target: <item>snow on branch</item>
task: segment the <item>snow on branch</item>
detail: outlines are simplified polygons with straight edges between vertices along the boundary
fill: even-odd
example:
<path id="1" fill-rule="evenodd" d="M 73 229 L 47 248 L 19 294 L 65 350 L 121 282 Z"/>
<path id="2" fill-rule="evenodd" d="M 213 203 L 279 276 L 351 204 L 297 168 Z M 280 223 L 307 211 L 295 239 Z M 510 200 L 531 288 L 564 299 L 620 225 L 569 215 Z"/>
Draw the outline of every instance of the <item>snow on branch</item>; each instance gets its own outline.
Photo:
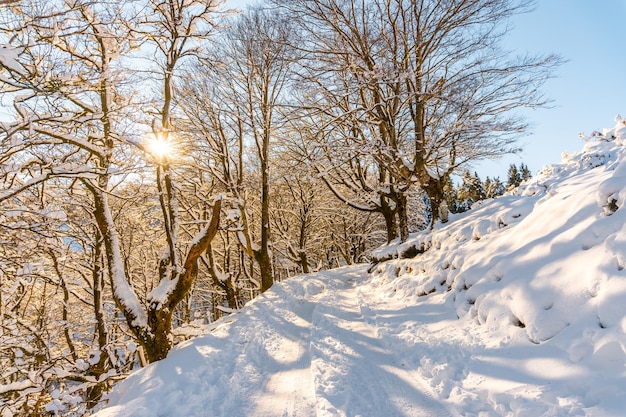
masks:
<path id="1" fill-rule="evenodd" d="M 26 70 L 19 62 L 17 58 L 21 52 L 21 50 L 12 47 L 8 45 L 0 45 L 0 66 L 1 66 L 13 72 L 18 73 L 23 76 L 29 75 Z M 6 2 L 7 0 L 0 0 L 0 4 L 2 4 L 2 1 Z"/>
<path id="2" fill-rule="evenodd" d="M 210 221 L 193 239 L 191 245 L 184 262 L 182 273 L 170 279 L 165 278 L 149 293 L 147 298 L 150 304 L 156 306 L 171 305 L 173 308 L 186 293 L 186 288 L 190 287 L 194 279 L 197 272 L 197 261 L 207 249 L 210 243 L 216 235 L 219 227 L 222 200 L 220 196 L 215 202 L 212 209 L 212 216 Z"/>

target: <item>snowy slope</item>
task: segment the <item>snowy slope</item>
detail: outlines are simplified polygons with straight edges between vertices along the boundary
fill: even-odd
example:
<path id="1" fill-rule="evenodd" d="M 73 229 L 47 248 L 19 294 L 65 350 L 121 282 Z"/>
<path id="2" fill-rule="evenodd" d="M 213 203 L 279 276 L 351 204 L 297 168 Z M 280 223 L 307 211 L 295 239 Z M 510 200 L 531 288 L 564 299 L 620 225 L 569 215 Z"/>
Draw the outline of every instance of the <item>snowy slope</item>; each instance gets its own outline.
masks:
<path id="1" fill-rule="evenodd" d="M 381 247 L 374 255 L 382 258 L 403 252 L 412 245 L 426 251 L 412 259 L 395 259 L 376 265 L 370 275 L 366 266 L 349 267 L 288 280 L 252 302 L 241 311 L 207 328 L 208 334 L 178 346 L 167 359 L 136 372 L 117 386 L 98 416 L 520 416 L 622 416 L 626 414 L 626 184 L 626 125 L 620 121 L 615 128 L 594 136 L 579 154 L 568 156 L 562 164 L 548 168 L 510 195 L 486 202 L 428 234 L 416 234 L 406 244 Z"/>

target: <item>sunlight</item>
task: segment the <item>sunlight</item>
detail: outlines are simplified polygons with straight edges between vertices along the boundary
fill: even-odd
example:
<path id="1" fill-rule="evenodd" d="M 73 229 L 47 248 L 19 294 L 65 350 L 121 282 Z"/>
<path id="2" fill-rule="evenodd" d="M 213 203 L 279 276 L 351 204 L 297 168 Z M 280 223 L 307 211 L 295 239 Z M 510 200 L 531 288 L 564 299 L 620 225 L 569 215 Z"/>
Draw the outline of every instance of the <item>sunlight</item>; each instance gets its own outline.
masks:
<path id="1" fill-rule="evenodd" d="M 147 148 L 150 153 L 156 160 L 161 161 L 167 159 L 171 159 L 175 151 L 174 146 L 170 138 L 164 138 L 160 135 L 147 141 Z"/>

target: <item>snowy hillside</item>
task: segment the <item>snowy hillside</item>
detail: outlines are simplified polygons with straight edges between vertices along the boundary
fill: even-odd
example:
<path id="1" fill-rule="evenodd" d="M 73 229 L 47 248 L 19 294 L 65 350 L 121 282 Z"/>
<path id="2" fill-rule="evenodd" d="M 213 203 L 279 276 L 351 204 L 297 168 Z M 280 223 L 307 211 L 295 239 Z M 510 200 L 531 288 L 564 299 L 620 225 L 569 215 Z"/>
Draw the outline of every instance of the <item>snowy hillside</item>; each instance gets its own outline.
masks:
<path id="1" fill-rule="evenodd" d="M 247 305 L 242 311 L 212 325 L 208 334 L 178 346 L 167 359 L 138 371 L 119 384 L 98 416 L 482 416 L 623 416 L 626 409 L 626 146 L 626 123 L 619 121 L 616 127 L 591 138 L 580 153 L 566 157 L 562 164 L 550 167 L 511 194 L 488 201 L 430 233 L 416 234 L 406 244 L 384 246 L 373 255 L 380 258 L 396 258 L 412 246 L 422 253 L 410 259 L 394 259 L 379 263 L 368 273 L 369 264 L 290 279 Z"/>

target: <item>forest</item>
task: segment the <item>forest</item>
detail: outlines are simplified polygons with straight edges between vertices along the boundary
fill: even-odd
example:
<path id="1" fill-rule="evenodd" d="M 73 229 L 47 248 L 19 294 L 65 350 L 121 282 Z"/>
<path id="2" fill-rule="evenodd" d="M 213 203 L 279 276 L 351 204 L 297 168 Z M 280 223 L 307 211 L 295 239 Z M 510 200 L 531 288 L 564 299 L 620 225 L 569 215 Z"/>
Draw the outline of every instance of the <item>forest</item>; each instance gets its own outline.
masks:
<path id="1" fill-rule="evenodd" d="M 209 323 L 238 309 L 277 282 L 297 274 L 367 261 L 371 249 L 448 220 L 449 214 L 466 210 L 478 200 L 498 196 L 530 175 L 525 165 L 510 168 L 506 182 L 470 174 L 473 163 L 517 152 L 517 141 L 529 127 L 518 111 L 548 104 L 540 89 L 562 60 L 557 56 L 521 56 L 500 47 L 511 16 L 531 10 L 532 0 L 268 0 L 239 12 L 220 0 L 19 0 L 4 0 L 0 10 L 0 415 L 45 415 L 52 400 L 63 404 L 65 415 L 83 415 L 116 383 L 132 370 L 166 357 L 173 345 L 193 335 L 198 324 Z"/>

